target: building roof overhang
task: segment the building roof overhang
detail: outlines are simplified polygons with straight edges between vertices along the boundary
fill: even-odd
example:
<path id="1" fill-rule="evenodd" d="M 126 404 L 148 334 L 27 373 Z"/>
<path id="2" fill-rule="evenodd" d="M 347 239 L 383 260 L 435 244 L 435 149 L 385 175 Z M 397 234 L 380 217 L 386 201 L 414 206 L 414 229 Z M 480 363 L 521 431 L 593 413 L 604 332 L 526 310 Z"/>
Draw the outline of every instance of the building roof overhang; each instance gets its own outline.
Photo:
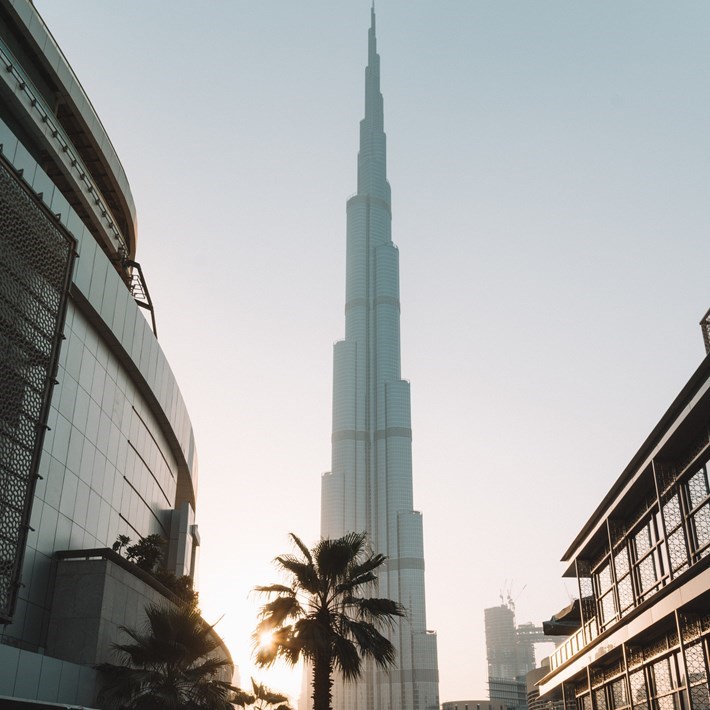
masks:
<path id="1" fill-rule="evenodd" d="M 106 200 L 109 208 L 127 243 L 129 258 L 135 258 L 137 231 L 136 208 L 125 171 L 107 133 L 92 104 L 57 43 L 33 4 L 24 0 L 0 0 L 3 8 L 30 56 L 53 94 L 54 105 L 52 111 L 73 144 L 79 150 L 82 159 Z M 62 185 L 62 176 L 58 173 L 52 178 Z"/>
<path id="2" fill-rule="evenodd" d="M 665 454 L 682 447 L 688 435 L 683 433 L 695 429 L 696 425 L 707 422 L 710 417 L 710 354 L 703 360 L 633 457 L 564 554 L 561 561 L 573 563 L 567 571 L 574 577 L 574 561 L 601 531 L 607 518 L 635 488 L 647 472 L 650 464 L 662 450 Z"/>

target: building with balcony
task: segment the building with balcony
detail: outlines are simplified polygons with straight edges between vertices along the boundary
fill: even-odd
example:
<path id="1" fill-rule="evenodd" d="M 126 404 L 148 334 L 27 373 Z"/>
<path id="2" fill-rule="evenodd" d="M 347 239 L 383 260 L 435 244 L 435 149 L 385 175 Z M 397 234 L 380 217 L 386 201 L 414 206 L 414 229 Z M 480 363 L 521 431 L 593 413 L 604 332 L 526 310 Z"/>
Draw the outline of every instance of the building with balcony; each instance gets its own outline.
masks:
<path id="1" fill-rule="evenodd" d="M 195 518 L 197 487 L 197 457 L 190 419 L 171 368 L 157 340 L 153 307 L 136 255 L 136 211 L 126 175 L 96 112 L 43 20 L 29 0 L 0 0 L 0 385 L 0 696 L 28 708 L 52 702 L 92 707 L 96 694 L 96 662 L 108 661 L 112 643 L 119 640 L 117 627 L 138 625 L 146 603 L 171 601 L 170 591 L 109 550 L 119 534 L 136 540 L 157 533 L 167 542 L 166 567 L 178 576 L 194 573 L 199 542 Z"/>
<path id="2" fill-rule="evenodd" d="M 710 359 L 707 355 L 565 553 L 566 576 L 577 580 L 580 598 L 545 624 L 546 631 L 566 636 L 550 658 L 550 670 L 538 682 L 541 704 L 564 703 L 565 708 L 581 710 L 708 710 L 710 703 L 708 684 L 708 645 L 710 638 L 710 488 L 708 478 L 710 462 Z M 702 323 L 708 349 L 707 316 Z"/>

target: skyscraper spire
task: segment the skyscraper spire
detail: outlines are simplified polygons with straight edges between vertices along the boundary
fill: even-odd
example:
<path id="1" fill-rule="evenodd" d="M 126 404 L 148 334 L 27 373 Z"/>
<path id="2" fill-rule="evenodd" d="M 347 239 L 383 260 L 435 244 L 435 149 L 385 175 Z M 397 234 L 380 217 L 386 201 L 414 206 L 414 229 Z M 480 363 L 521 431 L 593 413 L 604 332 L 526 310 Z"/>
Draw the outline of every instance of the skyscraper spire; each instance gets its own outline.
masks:
<path id="1" fill-rule="evenodd" d="M 345 338 L 334 347 L 332 470 L 322 478 L 322 536 L 339 537 L 348 532 L 367 532 L 374 551 L 387 555 L 388 561 L 379 579 L 378 596 L 394 599 L 406 606 L 409 615 L 388 634 L 397 652 L 396 666 L 388 675 L 367 662 L 362 682 L 334 685 L 334 706 L 341 710 L 435 710 L 439 707 L 436 635 L 426 630 L 422 514 L 413 510 L 410 394 L 409 383 L 401 379 L 399 278 L 398 249 L 391 241 L 391 198 L 386 173 L 386 142 L 373 2 L 368 40 L 368 60 L 365 79 L 365 116 L 360 123 L 357 192 L 347 203 L 347 230 Z"/>
<path id="2" fill-rule="evenodd" d="M 371 25 L 368 35 L 368 64 L 366 68 L 365 93 L 365 115 L 360 124 L 360 150 L 358 164 L 358 194 L 375 196 L 390 201 L 390 190 L 386 178 L 386 139 L 384 131 L 384 118 L 383 99 L 380 89 L 380 59 L 377 52 L 375 11 L 373 6 L 371 13 Z"/>

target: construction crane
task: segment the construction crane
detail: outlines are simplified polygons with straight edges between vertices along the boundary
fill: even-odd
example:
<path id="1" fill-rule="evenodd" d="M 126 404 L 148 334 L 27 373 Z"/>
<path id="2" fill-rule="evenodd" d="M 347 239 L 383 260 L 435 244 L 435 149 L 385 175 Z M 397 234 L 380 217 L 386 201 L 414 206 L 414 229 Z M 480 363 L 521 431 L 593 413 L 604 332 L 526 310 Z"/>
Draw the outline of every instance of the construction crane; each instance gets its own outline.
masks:
<path id="1" fill-rule="evenodd" d="M 507 584 L 507 580 L 504 581 L 504 586 L 500 591 L 499 595 L 501 602 L 501 606 L 507 606 L 511 611 L 515 612 L 515 604 L 520 597 L 527 586 L 526 582 L 513 600 L 512 596 L 513 580 L 510 581 L 510 584 Z"/>

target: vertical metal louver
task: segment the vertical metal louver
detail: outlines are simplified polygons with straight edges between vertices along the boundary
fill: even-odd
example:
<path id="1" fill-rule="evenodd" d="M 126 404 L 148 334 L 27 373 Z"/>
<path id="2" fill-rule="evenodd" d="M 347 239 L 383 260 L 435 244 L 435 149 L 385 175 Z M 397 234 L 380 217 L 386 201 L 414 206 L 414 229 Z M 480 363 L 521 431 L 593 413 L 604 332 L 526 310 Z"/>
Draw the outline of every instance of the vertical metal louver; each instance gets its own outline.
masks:
<path id="1" fill-rule="evenodd" d="M 37 198 L 26 189 L 4 163 L 0 162 L 0 621 L 9 621 L 13 613 L 18 591 L 34 490 L 55 373 L 75 245 L 74 241 L 45 210 Z"/>

